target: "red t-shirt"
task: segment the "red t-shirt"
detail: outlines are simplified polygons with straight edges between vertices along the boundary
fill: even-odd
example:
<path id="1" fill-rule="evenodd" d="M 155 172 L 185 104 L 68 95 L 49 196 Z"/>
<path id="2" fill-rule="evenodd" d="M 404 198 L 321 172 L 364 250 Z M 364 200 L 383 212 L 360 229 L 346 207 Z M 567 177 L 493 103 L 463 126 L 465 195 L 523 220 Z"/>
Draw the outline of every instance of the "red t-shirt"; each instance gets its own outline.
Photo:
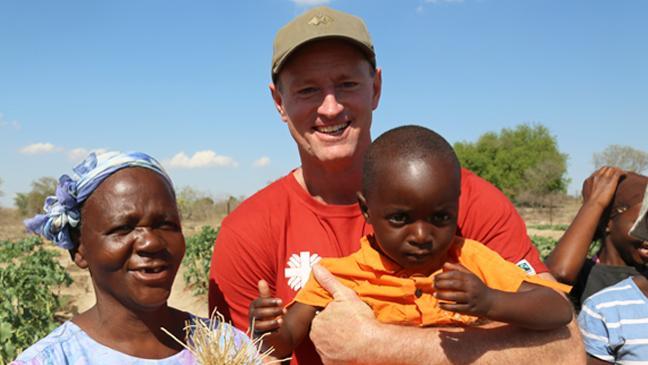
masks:
<path id="1" fill-rule="evenodd" d="M 360 238 L 372 232 L 371 226 L 366 223 L 357 204 L 347 205 L 328 205 L 315 200 L 304 190 L 291 173 L 276 181 L 246 200 L 233 212 L 223 220 L 215 245 L 210 272 L 209 305 L 210 311 L 215 307 L 239 329 L 248 330 L 249 305 L 258 295 L 257 284 L 260 279 L 267 281 L 274 296 L 282 299 L 284 303 L 289 303 L 309 278 L 310 267 L 322 257 L 338 257 L 347 256 L 360 249 Z M 525 224 L 508 199 L 495 187 L 466 169 L 462 169 L 461 191 L 458 221 L 458 235 L 481 242 L 500 254 L 504 258 L 525 268 L 529 266 L 537 272 L 547 271 L 526 233 Z M 321 363 L 310 341 L 306 340 L 295 352 L 291 364 L 314 364 Z"/>

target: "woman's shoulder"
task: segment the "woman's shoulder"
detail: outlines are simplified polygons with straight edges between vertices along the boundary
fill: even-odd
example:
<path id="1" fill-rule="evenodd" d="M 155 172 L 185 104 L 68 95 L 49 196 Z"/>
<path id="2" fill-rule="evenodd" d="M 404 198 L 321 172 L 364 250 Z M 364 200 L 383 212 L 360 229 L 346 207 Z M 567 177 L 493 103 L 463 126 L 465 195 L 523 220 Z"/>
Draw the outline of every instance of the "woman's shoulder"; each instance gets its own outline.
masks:
<path id="1" fill-rule="evenodd" d="M 40 340 L 20 354 L 12 364 L 34 364 L 57 363 L 65 363 L 61 360 L 67 359 L 69 353 L 73 353 L 77 349 L 85 345 L 85 341 L 87 336 L 80 328 L 71 321 L 67 321 L 55 329 L 45 337 Z"/>
<path id="2" fill-rule="evenodd" d="M 21 354 L 9 365 L 34 365 L 57 364 L 79 364 L 92 365 L 115 364 L 148 365 L 192 365 L 196 363 L 195 359 L 191 353 L 185 349 L 174 355 L 163 359 L 142 359 L 125 354 L 101 344 L 93 339 L 77 325 L 71 321 L 67 321 Z"/>

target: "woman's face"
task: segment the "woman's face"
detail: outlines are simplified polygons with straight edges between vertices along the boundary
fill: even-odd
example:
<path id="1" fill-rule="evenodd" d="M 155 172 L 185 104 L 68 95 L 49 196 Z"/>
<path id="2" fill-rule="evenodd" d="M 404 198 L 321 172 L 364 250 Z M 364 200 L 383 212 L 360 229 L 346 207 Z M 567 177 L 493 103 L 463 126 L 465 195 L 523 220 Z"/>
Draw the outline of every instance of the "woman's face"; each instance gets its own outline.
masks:
<path id="1" fill-rule="evenodd" d="M 173 281 L 185 252 L 185 243 L 181 228 L 179 215 L 172 189 L 163 177 L 147 168 L 124 168 L 105 179 L 86 201 L 83 208 L 78 252 L 75 257 L 76 264 L 90 271 L 98 301 L 112 299 L 133 310 L 152 310 L 164 305 L 170 293 Z"/>

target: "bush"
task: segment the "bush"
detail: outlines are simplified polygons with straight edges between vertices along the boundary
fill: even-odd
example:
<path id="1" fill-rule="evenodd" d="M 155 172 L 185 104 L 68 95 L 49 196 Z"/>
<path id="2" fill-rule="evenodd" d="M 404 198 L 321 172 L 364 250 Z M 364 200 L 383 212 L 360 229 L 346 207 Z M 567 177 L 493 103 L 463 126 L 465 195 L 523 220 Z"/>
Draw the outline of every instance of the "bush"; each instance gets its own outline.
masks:
<path id="1" fill-rule="evenodd" d="M 14 199 L 15 206 L 19 209 L 21 216 L 31 216 L 41 212 L 45 201 L 46 197 L 54 195 L 58 181 L 51 177 L 42 177 L 37 180 L 33 181 L 31 185 L 32 187 L 31 191 L 27 193 L 17 193 Z"/>
<path id="2" fill-rule="evenodd" d="M 207 293 L 208 287 L 208 277 L 211 258 L 213 251 L 214 243 L 218 234 L 218 230 L 210 226 L 203 226 L 200 232 L 187 238 L 186 243 L 186 252 L 183 264 L 185 271 L 183 277 L 187 285 L 191 288 L 194 295 L 202 295 Z"/>
<path id="3" fill-rule="evenodd" d="M 541 259 L 544 261 L 554 248 L 557 244 L 557 240 L 549 237 L 540 236 L 532 235 L 531 238 L 532 242 L 536 247 L 540 253 Z M 588 250 L 587 257 L 591 257 L 597 253 L 601 246 L 599 240 L 591 244 Z"/>
<path id="4" fill-rule="evenodd" d="M 566 231 L 569 226 L 568 224 L 536 224 L 534 225 L 528 225 L 528 228 L 540 230 L 547 230 L 562 231 Z"/>
<path id="5" fill-rule="evenodd" d="M 596 169 L 597 169 L 603 166 L 616 166 L 629 171 L 633 171 L 640 174 L 647 170 L 648 170 L 648 152 L 636 149 L 629 146 L 617 145 L 610 145 L 601 152 L 593 154 L 593 162 Z"/>
<path id="6" fill-rule="evenodd" d="M 523 124 L 511 129 L 503 128 L 500 133 L 491 132 L 485 133 L 475 142 L 455 142 L 454 147 L 462 165 L 493 184 L 501 190 L 513 201 L 544 206 L 546 197 L 553 194 L 565 192 L 568 181 L 565 177 L 567 156 L 558 150 L 556 138 L 552 136 L 547 128 L 541 125 L 529 125 Z"/>
<path id="7" fill-rule="evenodd" d="M 555 239 L 548 237 L 532 235 L 531 239 L 533 243 L 536 247 L 540 253 L 541 258 L 543 262 L 555 246 L 557 242 Z"/>
<path id="8" fill-rule="evenodd" d="M 55 292 L 56 288 L 62 285 L 69 286 L 72 282 L 71 277 L 56 260 L 57 254 L 44 248 L 42 240 L 38 237 L 31 237 L 16 241 L 0 241 L 0 286 L 3 292 L 0 298 L 0 364 L 4 364 L 15 358 L 18 354 L 41 338 L 45 336 L 60 324 L 54 316 L 61 308 L 61 303 L 59 297 Z"/>

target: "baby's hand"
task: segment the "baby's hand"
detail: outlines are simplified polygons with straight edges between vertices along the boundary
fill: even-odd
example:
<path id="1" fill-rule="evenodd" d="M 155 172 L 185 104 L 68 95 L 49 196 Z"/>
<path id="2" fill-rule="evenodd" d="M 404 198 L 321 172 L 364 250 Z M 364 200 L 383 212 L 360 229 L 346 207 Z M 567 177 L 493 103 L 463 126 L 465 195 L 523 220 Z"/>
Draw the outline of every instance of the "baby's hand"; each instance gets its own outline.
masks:
<path id="1" fill-rule="evenodd" d="M 281 326 L 283 314 L 285 314 L 285 310 L 281 299 L 277 298 L 272 298 L 268 283 L 261 279 L 258 283 L 259 297 L 252 302 L 249 308 L 250 326 L 252 329 L 252 334 L 254 338 L 259 337 L 265 333 L 276 331 Z"/>
<path id="2" fill-rule="evenodd" d="M 584 181 L 582 191 L 584 202 L 592 202 L 601 206 L 601 208 L 606 208 L 612 200 L 620 178 L 625 175 L 624 171 L 615 167 L 602 167 Z"/>
<path id="3" fill-rule="evenodd" d="M 455 312 L 479 316 L 487 316 L 492 304 L 492 295 L 493 291 L 489 288 L 475 275 L 459 264 L 455 264 L 446 262 L 443 267 L 443 272 L 435 276 L 435 294 L 436 298 L 444 302 L 440 302 L 439 305 L 442 309 Z"/>

